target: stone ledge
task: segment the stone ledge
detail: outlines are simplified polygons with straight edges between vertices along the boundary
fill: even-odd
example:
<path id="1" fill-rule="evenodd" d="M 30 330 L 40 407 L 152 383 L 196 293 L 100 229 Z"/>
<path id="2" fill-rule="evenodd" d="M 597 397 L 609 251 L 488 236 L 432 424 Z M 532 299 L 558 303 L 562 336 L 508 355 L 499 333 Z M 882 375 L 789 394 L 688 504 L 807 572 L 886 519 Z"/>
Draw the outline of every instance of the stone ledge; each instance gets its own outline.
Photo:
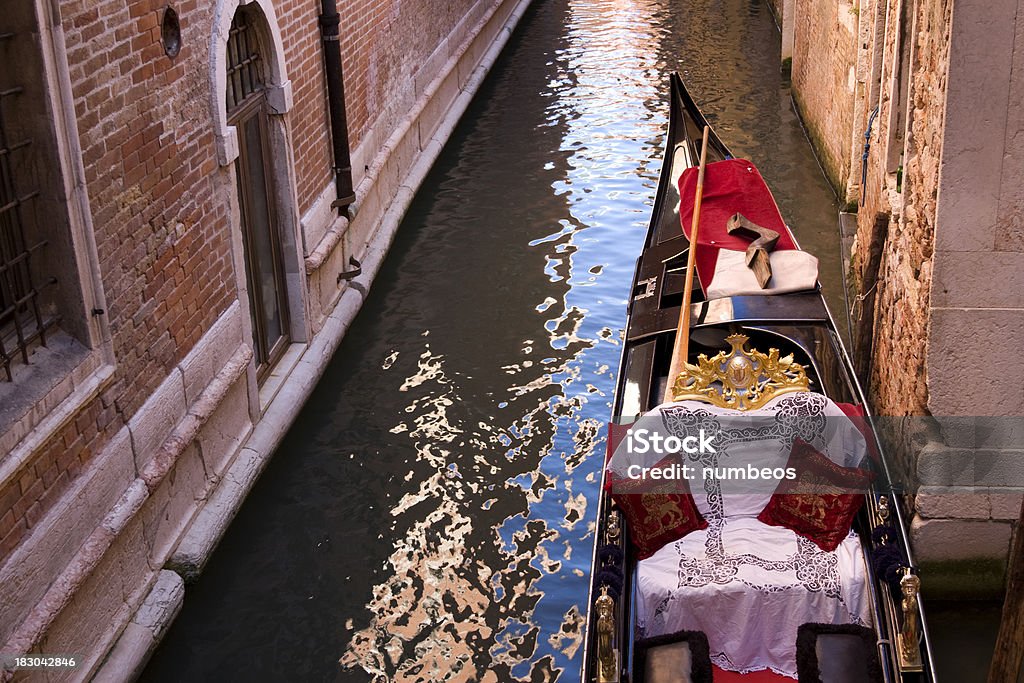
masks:
<path id="1" fill-rule="evenodd" d="M 1009 522 L 989 520 L 980 521 L 941 519 L 924 519 L 916 515 L 911 524 L 910 538 L 916 559 L 922 563 L 981 558 L 989 558 L 1000 561 L 1007 556 L 1012 527 Z"/>
<path id="2" fill-rule="evenodd" d="M 919 483 L 923 486 L 948 487 L 980 487 L 985 488 L 1024 487 L 1024 448 L 1006 449 L 952 447 L 934 442 L 921 449 L 917 463 L 917 475 Z"/>
<path id="3" fill-rule="evenodd" d="M 92 679 L 94 683 L 116 683 L 127 680 L 134 680 L 139 677 L 161 638 L 179 612 L 183 604 L 185 588 L 181 577 L 171 571 L 163 570 L 158 575 L 155 583 L 142 605 L 128 624 Z"/>
<path id="4" fill-rule="evenodd" d="M 965 490 L 959 487 L 946 487 L 924 486 L 918 492 L 915 498 L 915 509 L 923 518 L 930 519 L 1015 521 L 1018 517 L 1024 493 L 1020 488 L 980 488 L 976 490 Z"/>
<path id="5" fill-rule="evenodd" d="M 915 497 L 915 509 L 922 517 L 930 519 L 948 518 L 953 519 L 986 520 L 991 519 L 991 502 L 987 493 L 950 492 L 940 489 L 941 492 L 928 490 L 932 487 L 923 487 Z"/>
<path id="6" fill-rule="evenodd" d="M 119 559 L 108 554 L 117 542 L 138 543 L 140 538 L 129 538 L 132 523 L 141 526 L 136 516 L 175 466 L 181 455 L 191 444 L 232 385 L 242 377 L 251 360 L 252 350 L 244 345 L 234 354 L 229 362 L 212 380 L 142 472 L 132 481 L 119 499 L 85 540 L 36 604 L 22 620 L 2 647 L 5 652 L 30 653 L 50 634 L 50 629 L 90 581 L 95 581 L 96 572 L 106 564 Z M 116 615 L 111 617 L 109 624 L 95 639 L 101 643 L 110 642 L 122 628 L 122 619 Z M 147 549 L 136 547 L 132 552 L 120 555 L 147 562 Z M 6 669 L 0 678 L 6 681 L 11 674 Z M 118 576 L 132 576 L 121 567 Z M 132 598 L 126 597 L 124 601 L 131 605 Z M 139 590 L 144 590 L 144 581 Z"/>
<path id="7" fill-rule="evenodd" d="M 305 350 L 288 379 L 273 400 L 206 503 L 198 513 L 173 552 L 166 566 L 179 574 L 189 583 L 196 580 L 232 520 L 308 396 L 362 303 L 362 297 L 353 289 L 347 289 L 321 332 Z"/>

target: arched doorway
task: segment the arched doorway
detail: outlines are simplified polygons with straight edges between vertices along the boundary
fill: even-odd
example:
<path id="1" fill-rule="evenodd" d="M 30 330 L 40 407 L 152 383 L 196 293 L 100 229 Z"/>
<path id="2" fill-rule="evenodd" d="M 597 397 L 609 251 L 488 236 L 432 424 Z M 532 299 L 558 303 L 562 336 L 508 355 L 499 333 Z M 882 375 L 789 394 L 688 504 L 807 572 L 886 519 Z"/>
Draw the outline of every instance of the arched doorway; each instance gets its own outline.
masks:
<path id="1" fill-rule="evenodd" d="M 266 68 L 258 23 L 261 18 L 257 11 L 244 6 L 235 11 L 227 42 L 226 104 L 227 122 L 237 130 L 238 155 L 234 162 L 238 196 L 246 278 L 258 380 L 262 380 L 284 352 L 290 340 L 290 325 L 282 240 L 275 199 L 279 194 L 274 186 L 273 153 L 270 137 L 271 108 L 268 102 L 266 84 Z"/>

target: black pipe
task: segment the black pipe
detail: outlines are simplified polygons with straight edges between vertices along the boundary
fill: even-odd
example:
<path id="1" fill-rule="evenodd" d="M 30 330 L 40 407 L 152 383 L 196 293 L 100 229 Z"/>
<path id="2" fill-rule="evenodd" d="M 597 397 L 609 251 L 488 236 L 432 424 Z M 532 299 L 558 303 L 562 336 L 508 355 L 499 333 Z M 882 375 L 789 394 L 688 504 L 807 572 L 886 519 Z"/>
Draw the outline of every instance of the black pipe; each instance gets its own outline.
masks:
<path id="1" fill-rule="evenodd" d="M 333 169 L 336 181 L 336 197 L 331 206 L 338 209 L 340 213 L 346 213 L 348 207 L 356 200 L 352 181 L 350 152 L 348 142 L 348 134 L 339 35 L 340 17 L 337 10 L 336 0 L 321 0 L 322 13 L 319 18 L 321 29 L 325 63 L 334 165 Z"/>

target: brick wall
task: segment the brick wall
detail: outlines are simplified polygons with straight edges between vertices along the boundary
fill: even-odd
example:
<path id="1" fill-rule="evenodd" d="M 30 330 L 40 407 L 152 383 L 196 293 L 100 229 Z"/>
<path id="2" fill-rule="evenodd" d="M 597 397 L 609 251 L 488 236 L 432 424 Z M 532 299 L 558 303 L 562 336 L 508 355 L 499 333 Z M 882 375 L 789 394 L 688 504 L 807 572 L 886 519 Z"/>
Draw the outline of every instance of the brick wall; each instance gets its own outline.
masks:
<path id="1" fill-rule="evenodd" d="M 35 648 L 42 633 L 53 647 L 65 642 L 84 648 L 109 647 L 110 640 L 96 644 L 98 630 L 112 640 L 148 590 L 149 574 L 159 568 L 258 418 L 256 375 L 246 356 L 248 303 L 238 290 L 239 234 L 233 166 L 218 163 L 224 148 L 211 112 L 210 45 L 218 2 L 172 1 L 181 21 L 182 50 L 173 61 L 163 53 L 160 24 L 167 0 L 58 0 L 80 149 L 68 150 L 81 159 L 111 339 L 92 351 L 112 368 L 78 409 L 62 418 L 0 486 L 0 642 Z M 368 163 L 387 162 L 386 182 L 371 181 L 369 208 L 362 208 L 357 226 L 362 240 L 371 237 L 407 174 L 429 143 L 440 148 L 430 136 L 505 18 L 446 76 L 441 68 L 469 42 L 471 29 L 495 3 L 483 0 L 457 0 L 441 5 L 425 0 L 340 3 L 350 144 Z M 294 102 L 283 120 L 290 154 L 277 181 L 294 184 L 298 202 L 289 215 L 298 216 L 310 208 L 333 179 L 317 2 L 281 0 L 274 3 Z M 399 129 L 426 83 L 443 75 L 447 84 L 422 110 L 425 119 L 407 122 L 402 154 L 369 148 Z M 317 271 L 299 283 L 306 297 L 335 301 L 341 284 Z M 331 253 L 331 264 L 356 248 L 348 240 Z M 102 567 L 126 562 L 113 580 Z M 70 591 L 55 598 L 44 592 L 58 589 Z M 111 532 L 103 519 L 125 526 Z M 293 315 L 313 315 L 296 304 Z"/>
<path id="2" fill-rule="evenodd" d="M 318 2 L 280 2 L 280 20 L 289 77 L 293 83 L 294 105 L 289 115 L 296 172 L 300 213 L 307 211 L 321 191 L 333 178 L 332 167 L 333 163 L 329 123 L 326 101 L 326 84 L 323 67 L 323 51 L 318 22 L 320 6 Z M 349 87 L 350 75 L 344 72 L 347 101 L 352 101 L 354 96 Z"/>
<path id="3" fill-rule="evenodd" d="M 93 401 L 40 449 L 33 461 L 21 469 L 18 475 L 0 489 L 0 564 L 19 545 L 66 490 L 71 482 L 89 465 L 110 434 L 116 432 L 122 424 L 113 405 L 110 392 Z"/>
<path id="4" fill-rule="evenodd" d="M 130 416 L 236 296 L 230 253 L 229 206 L 218 169 L 208 111 L 208 43 L 187 32 L 189 22 L 201 26 L 209 12 L 193 0 L 178 6 L 187 31 L 181 53 L 172 62 L 161 48 L 159 22 L 164 4 L 153 0 L 107 0 L 80 8 L 73 2 L 62 8 L 72 83 L 90 202 L 93 207 L 99 257 L 106 291 L 118 373 L 125 380 L 114 404 L 125 417 Z"/>
<path id="5" fill-rule="evenodd" d="M 165 3 L 157 0 L 69 0 L 60 3 L 75 110 L 116 365 L 113 383 L 82 414 L 103 417 L 73 419 L 24 467 L 26 473 L 0 491 L 0 561 L 14 548 L 91 454 L 96 453 L 125 424 L 238 295 L 231 251 L 233 187 L 228 169 L 218 166 L 210 109 L 209 34 L 214 8 L 211 3 L 186 0 L 175 4 L 182 23 L 182 51 L 173 61 L 165 55 L 160 40 L 160 23 Z M 488 5 L 467 0 L 439 5 L 428 2 L 403 3 L 367 0 L 342 7 L 343 56 L 351 148 L 355 148 L 373 126 L 397 120 L 412 102 L 416 71 L 446 40 L 466 14 L 479 13 Z M 280 3 L 279 19 L 295 104 L 288 115 L 300 213 L 309 208 L 333 177 L 317 4 L 292 0 Z"/>
<path id="6" fill-rule="evenodd" d="M 233 272 L 225 179 L 217 167 L 208 103 L 207 42 L 187 33 L 181 53 L 174 61 L 166 57 L 160 42 L 160 18 L 164 4 L 152 0 L 61 3 L 73 100 L 104 288 L 116 367 L 112 385 L 52 437 L 0 493 L 0 562 L 21 541 L 80 471 L 137 410 L 237 295 Z M 185 22 L 207 22 L 211 10 L 192 0 L 178 5 Z"/>
<path id="7" fill-rule="evenodd" d="M 851 155 L 850 138 L 853 130 L 856 80 L 853 76 L 856 53 L 857 18 L 850 3 L 833 0 L 800 0 L 795 4 L 794 49 L 792 61 L 792 92 L 802 118 L 829 179 L 841 196 L 846 193 Z"/>
<path id="8" fill-rule="evenodd" d="M 350 148 L 355 149 L 364 139 L 372 126 L 395 124 L 410 107 L 414 99 L 414 79 L 419 69 L 445 41 L 463 18 L 487 5 L 473 0 L 454 0 L 444 3 L 418 2 L 399 2 L 395 0 L 356 0 L 339 4 L 341 44 Z M 319 35 L 319 3 L 283 2 L 279 11 L 289 75 L 294 87 L 294 107 L 290 115 L 297 180 L 300 213 L 305 213 L 333 178 L 329 122 L 326 105 L 326 86 L 323 74 L 323 50 Z"/>
<path id="9" fill-rule="evenodd" d="M 444 3 L 418 2 L 400 2 L 396 0 L 358 0 L 343 4 L 341 11 L 342 50 L 351 146 L 357 147 L 379 116 L 391 116 L 411 104 L 413 78 L 419 68 L 448 37 L 463 18 L 480 9 L 482 5 L 472 0 L 452 0 Z M 459 36 L 453 36 L 452 49 L 461 41 Z"/>
<path id="10" fill-rule="evenodd" d="M 232 279 L 227 202 L 218 192 L 212 132 L 207 118 L 206 43 L 187 39 L 178 58 L 172 62 L 162 53 L 159 24 L 161 2 L 110 0 L 78 10 L 73 2 L 62 8 L 71 75 L 90 202 L 92 206 L 119 376 L 125 379 L 114 401 L 119 412 L 129 417 L 235 297 Z M 196 1 L 181 4 L 181 14 L 195 21 Z"/>

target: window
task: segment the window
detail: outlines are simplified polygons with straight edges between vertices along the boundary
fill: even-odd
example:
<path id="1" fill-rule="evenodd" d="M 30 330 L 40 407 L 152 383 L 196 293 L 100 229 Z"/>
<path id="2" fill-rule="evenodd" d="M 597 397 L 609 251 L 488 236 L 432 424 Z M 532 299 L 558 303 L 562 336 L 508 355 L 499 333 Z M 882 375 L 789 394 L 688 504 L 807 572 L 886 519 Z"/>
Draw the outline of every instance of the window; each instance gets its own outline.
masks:
<path id="1" fill-rule="evenodd" d="M 113 359 L 85 181 L 74 113 L 66 105 L 71 88 L 60 22 L 54 18 L 55 5 L 43 0 L 11 0 L 0 15 L 0 452 L 16 460 L 32 455 L 26 436 L 42 439 L 57 426 L 56 413 L 70 414 L 111 377 Z"/>
<path id="2" fill-rule="evenodd" d="M 30 96 L 24 87 L 13 80 L 19 71 L 4 68 L 0 74 L 0 364 L 3 370 L 0 380 L 13 381 L 12 364 L 18 362 L 29 363 L 29 351 L 36 342 L 45 345 L 47 329 L 55 323 L 55 317 L 43 315 L 39 291 L 42 280 L 34 268 L 33 260 L 46 245 L 46 240 L 38 238 L 39 230 L 34 224 L 31 203 L 40 197 L 29 171 L 35 159 L 33 140 L 10 124 L 23 114 L 16 100 Z M 11 46 L 16 36 L 13 32 L 0 34 L 0 49 Z"/>

